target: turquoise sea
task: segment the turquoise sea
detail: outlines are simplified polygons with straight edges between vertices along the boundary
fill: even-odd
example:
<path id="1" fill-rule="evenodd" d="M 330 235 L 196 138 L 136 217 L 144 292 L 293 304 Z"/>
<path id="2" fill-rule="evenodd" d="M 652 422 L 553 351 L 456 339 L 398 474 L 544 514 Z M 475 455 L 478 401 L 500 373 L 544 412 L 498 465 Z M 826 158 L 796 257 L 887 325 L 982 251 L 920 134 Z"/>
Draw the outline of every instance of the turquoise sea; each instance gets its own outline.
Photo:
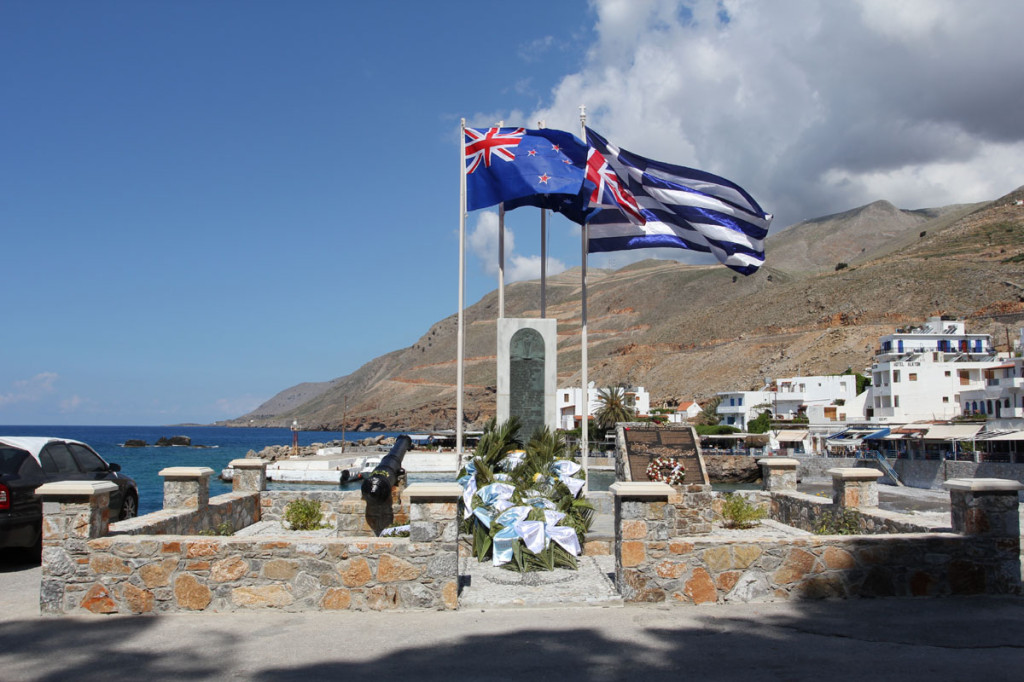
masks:
<path id="1" fill-rule="evenodd" d="M 208 466 L 218 474 L 231 460 L 244 457 L 249 450 L 259 451 L 267 445 L 292 445 L 292 431 L 286 428 L 237 428 L 197 426 L 0 426 L 0 436 L 48 436 L 74 439 L 90 444 L 106 461 L 120 464 L 124 473 L 136 480 L 140 494 L 140 514 L 146 514 L 162 508 L 163 480 L 158 474 L 161 469 L 171 466 Z M 125 448 L 120 445 L 130 439 L 143 440 L 153 445 L 160 437 L 189 436 L 196 447 L 161 447 Z M 342 432 L 299 431 L 299 444 L 304 445 L 342 439 Z M 231 485 L 211 477 L 210 497 L 231 491 Z M 353 441 L 381 434 L 373 432 L 346 432 L 346 440 Z M 384 433 L 390 437 L 398 433 Z"/>

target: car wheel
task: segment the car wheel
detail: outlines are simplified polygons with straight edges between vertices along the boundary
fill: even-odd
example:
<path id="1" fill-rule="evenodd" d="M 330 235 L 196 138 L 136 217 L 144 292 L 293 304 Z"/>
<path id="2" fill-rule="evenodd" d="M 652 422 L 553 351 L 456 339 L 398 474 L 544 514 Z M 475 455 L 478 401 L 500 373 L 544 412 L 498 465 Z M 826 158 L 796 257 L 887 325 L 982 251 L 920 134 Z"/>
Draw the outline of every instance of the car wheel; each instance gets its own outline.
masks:
<path id="1" fill-rule="evenodd" d="M 132 493 L 128 493 L 125 497 L 124 501 L 122 505 L 118 519 L 120 520 L 124 520 L 136 517 L 138 514 L 138 499 L 136 495 Z"/>

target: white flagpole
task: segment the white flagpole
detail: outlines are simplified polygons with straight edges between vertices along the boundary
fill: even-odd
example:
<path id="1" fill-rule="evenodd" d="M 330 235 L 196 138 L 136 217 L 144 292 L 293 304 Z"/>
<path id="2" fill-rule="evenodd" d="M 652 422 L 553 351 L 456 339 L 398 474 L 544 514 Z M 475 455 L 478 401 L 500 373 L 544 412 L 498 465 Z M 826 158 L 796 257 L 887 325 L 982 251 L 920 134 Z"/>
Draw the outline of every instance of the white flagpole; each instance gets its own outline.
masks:
<path id="1" fill-rule="evenodd" d="M 546 209 L 541 208 L 541 256 L 542 260 L 541 267 L 541 284 L 540 315 L 541 319 L 546 318 L 546 264 L 547 254 Z"/>
<path id="2" fill-rule="evenodd" d="M 465 163 L 465 118 L 461 120 L 460 145 L 460 195 L 459 218 L 459 267 L 457 341 L 457 386 L 456 429 L 456 451 L 459 457 L 458 467 L 461 467 L 463 451 L 463 413 L 464 375 L 464 336 L 465 258 L 467 197 Z"/>
<path id="3" fill-rule="evenodd" d="M 587 269 L 588 247 L 588 224 L 584 222 L 581 229 L 582 254 L 581 259 L 581 375 L 583 408 L 581 432 L 582 450 L 581 463 L 583 467 L 586 479 L 584 491 L 589 493 L 589 417 L 588 364 L 587 313 Z M 586 116 L 585 105 L 580 105 L 580 117 L 582 138 L 586 142 Z"/>
<path id="4" fill-rule="evenodd" d="M 502 320 L 505 316 L 504 303 L 505 286 L 504 285 L 505 255 L 504 251 L 505 229 L 505 213 L 503 202 L 498 204 L 498 215 L 499 219 L 498 236 L 499 261 L 498 268 L 498 293 L 499 301 L 498 318 Z M 497 123 L 499 129 L 505 125 L 503 120 Z"/>
<path id="5" fill-rule="evenodd" d="M 547 246 L 546 219 L 546 209 L 541 208 L 541 281 L 540 304 L 540 319 L 546 318 L 546 262 L 547 258 L 546 254 Z M 545 129 L 545 121 L 538 121 L 538 129 Z"/>
<path id="6" fill-rule="evenodd" d="M 499 226 L 498 227 L 498 256 L 499 260 L 498 275 L 498 291 L 499 297 L 498 318 L 502 320 L 505 316 L 505 211 L 503 201 L 498 207 Z"/>

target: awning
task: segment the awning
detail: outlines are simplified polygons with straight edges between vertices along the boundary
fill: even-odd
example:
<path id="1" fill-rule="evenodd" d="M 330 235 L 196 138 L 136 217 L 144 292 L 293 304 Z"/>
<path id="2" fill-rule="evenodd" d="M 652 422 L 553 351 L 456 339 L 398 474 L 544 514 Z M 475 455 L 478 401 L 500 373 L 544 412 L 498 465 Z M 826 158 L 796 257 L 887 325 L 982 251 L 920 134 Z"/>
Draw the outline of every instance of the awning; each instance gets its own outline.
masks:
<path id="1" fill-rule="evenodd" d="M 923 437 L 930 440 L 948 440 L 971 439 L 975 437 L 982 428 L 983 425 L 977 424 L 954 424 L 950 425 L 934 425 L 928 428 L 927 434 Z"/>
<path id="2" fill-rule="evenodd" d="M 808 430 L 781 430 L 774 433 L 774 438 L 780 442 L 797 442 L 805 440 L 808 434 Z"/>
<path id="3" fill-rule="evenodd" d="M 1012 431 L 1014 432 L 1005 433 L 985 439 L 991 441 L 1024 441 L 1024 431 Z"/>
<path id="4" fill-rule="evenodd" d="M 863 436 L 863 440 L 879 440 L 883 439 L 887 437 L 891 434 L 891 430 L 887 427 L 873 432 L 867 435 Z"/>

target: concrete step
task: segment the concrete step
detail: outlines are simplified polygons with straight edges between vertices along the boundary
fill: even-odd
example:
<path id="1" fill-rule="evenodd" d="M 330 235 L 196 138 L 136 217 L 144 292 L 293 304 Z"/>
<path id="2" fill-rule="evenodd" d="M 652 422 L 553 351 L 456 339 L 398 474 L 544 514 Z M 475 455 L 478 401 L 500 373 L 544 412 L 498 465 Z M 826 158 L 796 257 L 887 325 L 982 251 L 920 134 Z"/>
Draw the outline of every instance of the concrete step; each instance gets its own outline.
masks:
<path id="1" fill-rule="evenodd" d="M 581 556 L 578 560 L 578 570 L 559 569 L 521 574 L 515 571 L 493 566 L 490 562 L 479 563 L 474 556 L 468 556 L 464 547 L 460 547 L 460 593 L 459 603 L 461 609 L 502 609 L 577 606 L 622 607 L 623 602 L 614 585 L 614 556 Z"/>

